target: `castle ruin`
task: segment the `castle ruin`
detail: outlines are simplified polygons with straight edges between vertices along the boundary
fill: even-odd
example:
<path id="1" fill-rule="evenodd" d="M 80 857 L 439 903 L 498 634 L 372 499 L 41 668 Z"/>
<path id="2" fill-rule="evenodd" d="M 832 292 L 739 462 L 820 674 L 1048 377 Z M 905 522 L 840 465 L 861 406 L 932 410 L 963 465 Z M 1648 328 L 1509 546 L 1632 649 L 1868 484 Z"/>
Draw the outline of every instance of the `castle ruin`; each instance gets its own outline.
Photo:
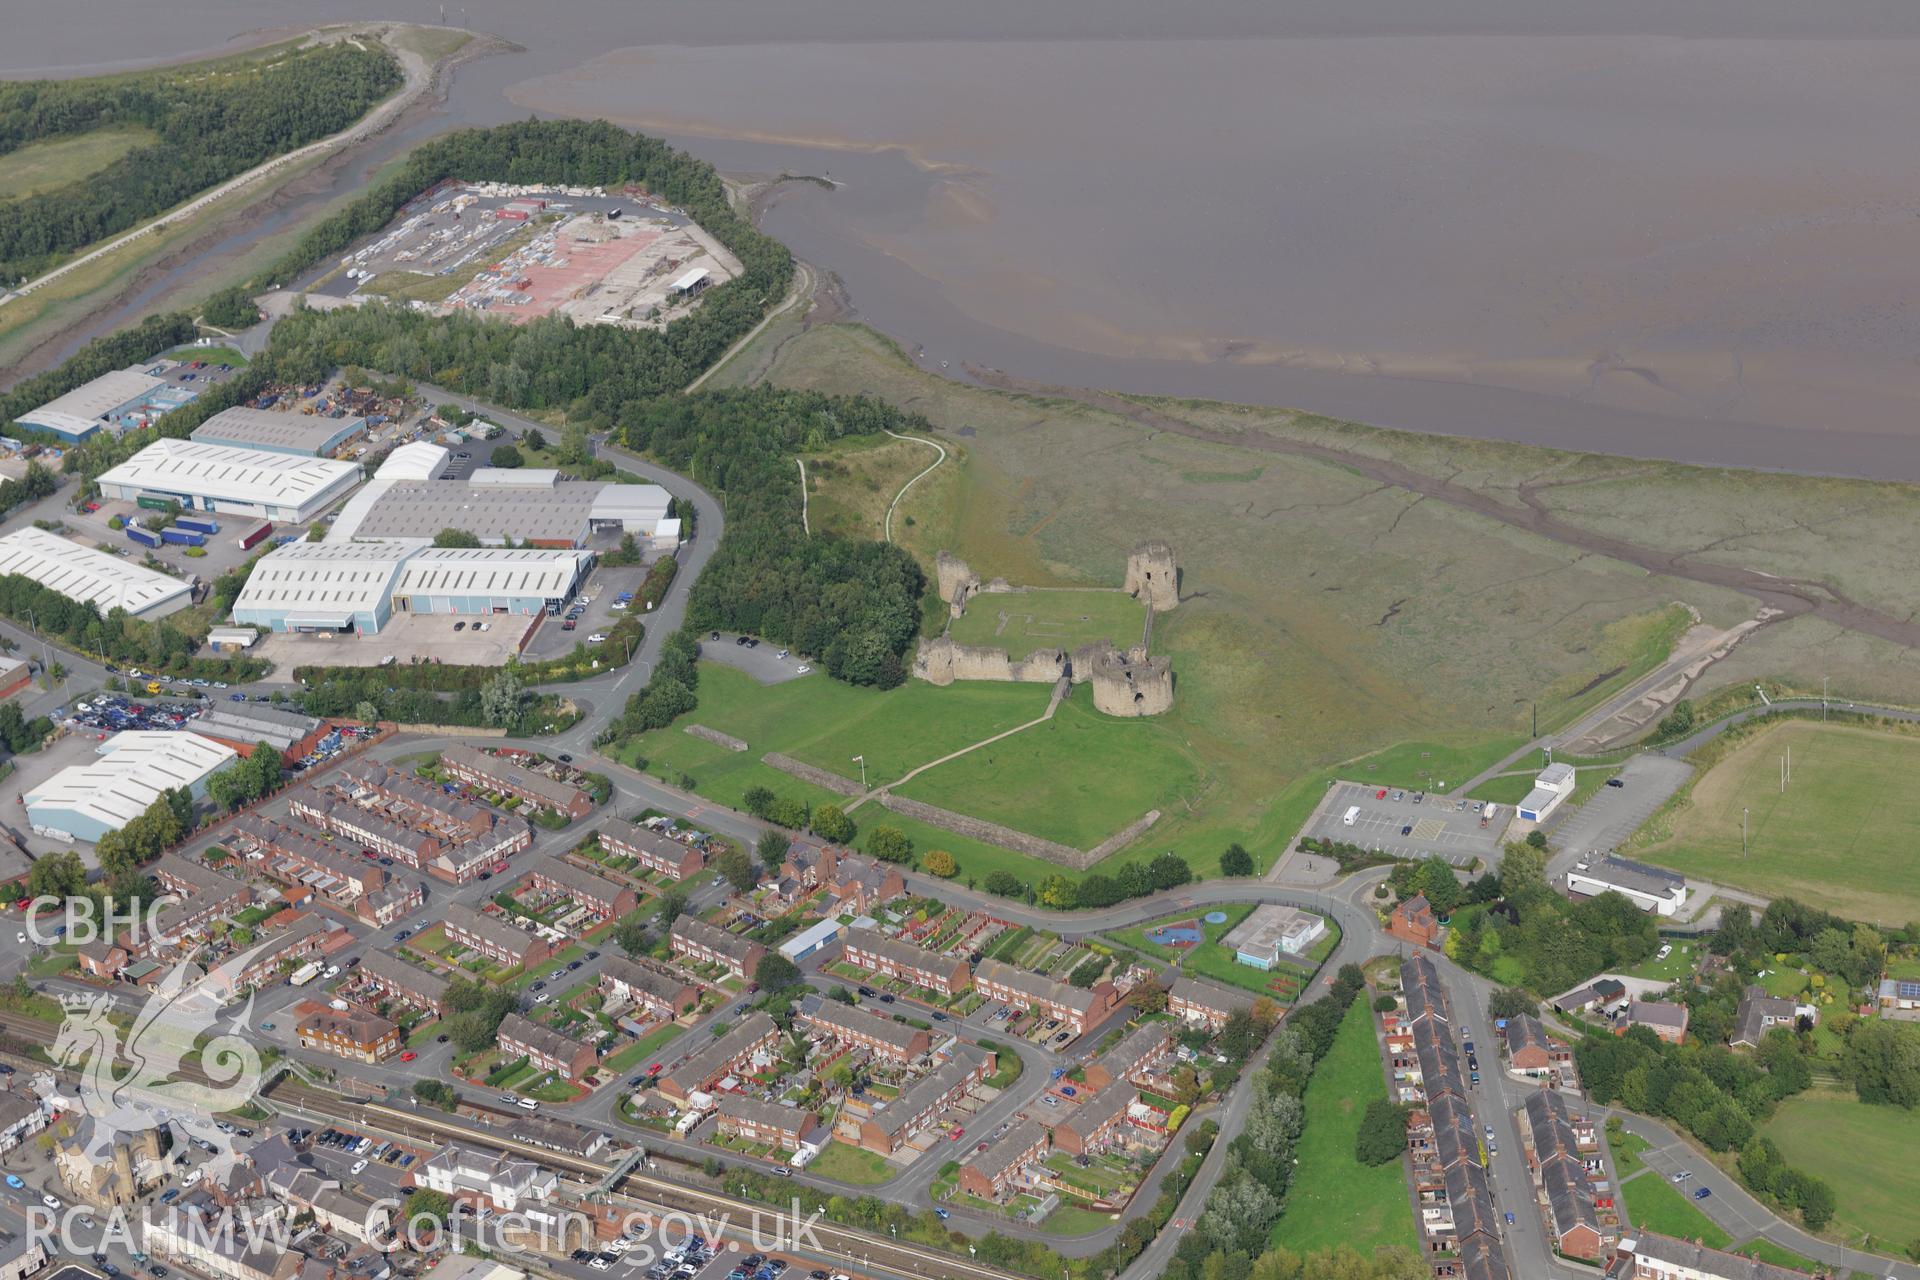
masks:
<path id="1" fill-rule="evenodd" d="M 1154 613 L 1170 611 L 1178 605 L 1178 569 L 1173 550 L 1166 542 L 1156 540 L 1141 543 L 1132 550 L 1127 562 L 1124 590 L 1147 606 Z"/>
<path id="2" fill-rule="evenodd" d="M 1136 547 L 1128 558 L 1124 590 L 1148 607 L 1145 637 L 1124 651 L 1108 639 L 1073 649 L 1040 649 L 1014 661 L 1006 648 L 959 644 L 947 633 L 921 641 L 912 665 L 912 676 L 942 687 L 964 680 L 1053 684 L 1064 678 L 1075 684 L 1092 683 L 1095 708 L 1106 714 L 1122 717 L 1158 715 L 1172 708 L 1174 685 L 1170 657 L 1148 655 L 1153 614 L 1173 609 L 1178 603 L 1178 568 L 1170 545 L 1153 540 Z M 963 561 L 942 550 L 936 558 L 936 589 L 955 619 L 964 613 L 966 604 L 978 593 L 1014 591 L 1000 578 L 983 586 L 980 577 Z"/>

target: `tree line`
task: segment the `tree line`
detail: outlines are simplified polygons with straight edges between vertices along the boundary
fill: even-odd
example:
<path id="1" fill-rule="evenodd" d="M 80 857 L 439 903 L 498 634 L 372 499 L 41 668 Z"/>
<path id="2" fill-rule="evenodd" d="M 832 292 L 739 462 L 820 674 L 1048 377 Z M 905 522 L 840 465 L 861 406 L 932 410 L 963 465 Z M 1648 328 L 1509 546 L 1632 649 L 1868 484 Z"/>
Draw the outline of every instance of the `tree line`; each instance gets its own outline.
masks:
<path id="1" fill-rule="evenodd" d="M 160 671 L 184 672 L 208 677 L 250 680 L 267 671 L 267 663 L 249 658 L 200 659 L 193 656 L 205 636 L 183 629 L 170 619 L 142 620 L 116 606 L 103 617 L 92 603 L 70 598 L 21 574 L 0 575 L 0 613 L 19 624 L 33 627 L 79 651 Z"/>
<path id="2" fill-rule="evenodd" d="M 158 139 L 65 186 L 0 204 L 0 278 L 25 278 L 46 269 L 63 256 L 130 227 L 263 162 L 344 129 L 402 83 L 397 61 L 384 50 L 341 42 L 292 53 L 270 63 L 210 75 L 194 67 L 144 76 L 0 84 L 0 153 L 32 142 L 79 135 L 111 125 L 138 125 L 154 131 Z"/>

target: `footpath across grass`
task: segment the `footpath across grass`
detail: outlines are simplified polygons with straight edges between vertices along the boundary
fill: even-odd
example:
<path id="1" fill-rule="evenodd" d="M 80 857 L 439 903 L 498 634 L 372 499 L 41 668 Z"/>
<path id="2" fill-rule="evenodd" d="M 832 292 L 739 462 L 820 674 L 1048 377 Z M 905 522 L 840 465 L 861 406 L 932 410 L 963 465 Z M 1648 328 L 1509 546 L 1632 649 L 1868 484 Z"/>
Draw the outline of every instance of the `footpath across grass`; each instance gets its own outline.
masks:
<path id="1" fill-rule="evenodd" d="M 1297 1150 L 1297 1166 L 1286 1210 L 1272 1232 L 1272 1243 L 1302 1255 L 1346 1243 L 1362 1247 L 1394 1246 L 1419 1251 L 1401 1160 L 1372 1168 L 1359 1164 L 1354 1155 L 1356 1134 L 1369 1101 L 1387 1094 L 1367 1000 L 1363 994 L 1349 1010 L 1326 1057 L 1317 1066 L 1304 1098 L 1306 1122 Z"/>

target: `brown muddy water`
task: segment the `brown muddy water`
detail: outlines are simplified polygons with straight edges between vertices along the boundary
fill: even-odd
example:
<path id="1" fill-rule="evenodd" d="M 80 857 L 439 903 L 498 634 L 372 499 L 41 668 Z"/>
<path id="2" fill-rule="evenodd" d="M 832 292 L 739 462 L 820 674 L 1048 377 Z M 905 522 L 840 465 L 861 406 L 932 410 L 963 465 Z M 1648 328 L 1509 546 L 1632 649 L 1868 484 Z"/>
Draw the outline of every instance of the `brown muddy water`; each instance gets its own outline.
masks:
<path id="1" fill-rule="evenodd" d="M 602 116 L 658 131 L 732 170 L 829 174 L 839 187 L 789 186 L 766 213 L 767 229 L 840 278 L 860 315 L 954 377 L 976 367 L 1030 382 L 1286 404 L 1392 426 L 1694 461 L 1920 479 L 1920 127 L 1920 9 L 1889 3 L 1795 5 L 1766 0 L 1578 5 L 1532 0 L 1376 0 L 1280 5 L 1224 0 L 1169 7 L 1134 1 L 939 5 L 923 0 L 583 0 L 535 5 L 483 0 L 464 19 L 528 48 L 462 68 L 444 110 L 380 144 L 385 153 L 451 123 L 486 123 L 530 113 Z M 79 25 L 36 7 L 9 20 L 0 72 L 97 69 L 210 48 L 241 33 L 225 0 L 82 0 L 99 20 Z M 378 16 L 436 22 L 438 4 L 263 0 L 246 8 L 246 26 Z"/>

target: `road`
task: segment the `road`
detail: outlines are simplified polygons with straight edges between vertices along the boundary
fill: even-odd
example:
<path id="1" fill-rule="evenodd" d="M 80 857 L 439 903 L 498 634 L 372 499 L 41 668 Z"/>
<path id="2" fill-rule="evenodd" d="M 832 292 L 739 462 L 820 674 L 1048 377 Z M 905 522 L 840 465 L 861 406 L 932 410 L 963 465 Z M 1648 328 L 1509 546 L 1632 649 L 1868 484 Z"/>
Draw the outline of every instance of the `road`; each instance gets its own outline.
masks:
<path id="1" fill-rule="evenodd" d="M 432 66 L 418 54 L 389 43 L 387 47 L 400 64 L 403 74 L 403 86 L 348 129 L 268 160 L 208 190 L 193 199 L 17 287 L 10 293 L 0 291 L 0 306 L 14 297 L 33 293 L 92 262 L 112 254 L 134 242 L 191 217 L 232 194 L 311 157 L 360 141 L 386 127 L 432 84 Z M 354 33 L 346 33 L 339 38 L 351 38 Z"/>

